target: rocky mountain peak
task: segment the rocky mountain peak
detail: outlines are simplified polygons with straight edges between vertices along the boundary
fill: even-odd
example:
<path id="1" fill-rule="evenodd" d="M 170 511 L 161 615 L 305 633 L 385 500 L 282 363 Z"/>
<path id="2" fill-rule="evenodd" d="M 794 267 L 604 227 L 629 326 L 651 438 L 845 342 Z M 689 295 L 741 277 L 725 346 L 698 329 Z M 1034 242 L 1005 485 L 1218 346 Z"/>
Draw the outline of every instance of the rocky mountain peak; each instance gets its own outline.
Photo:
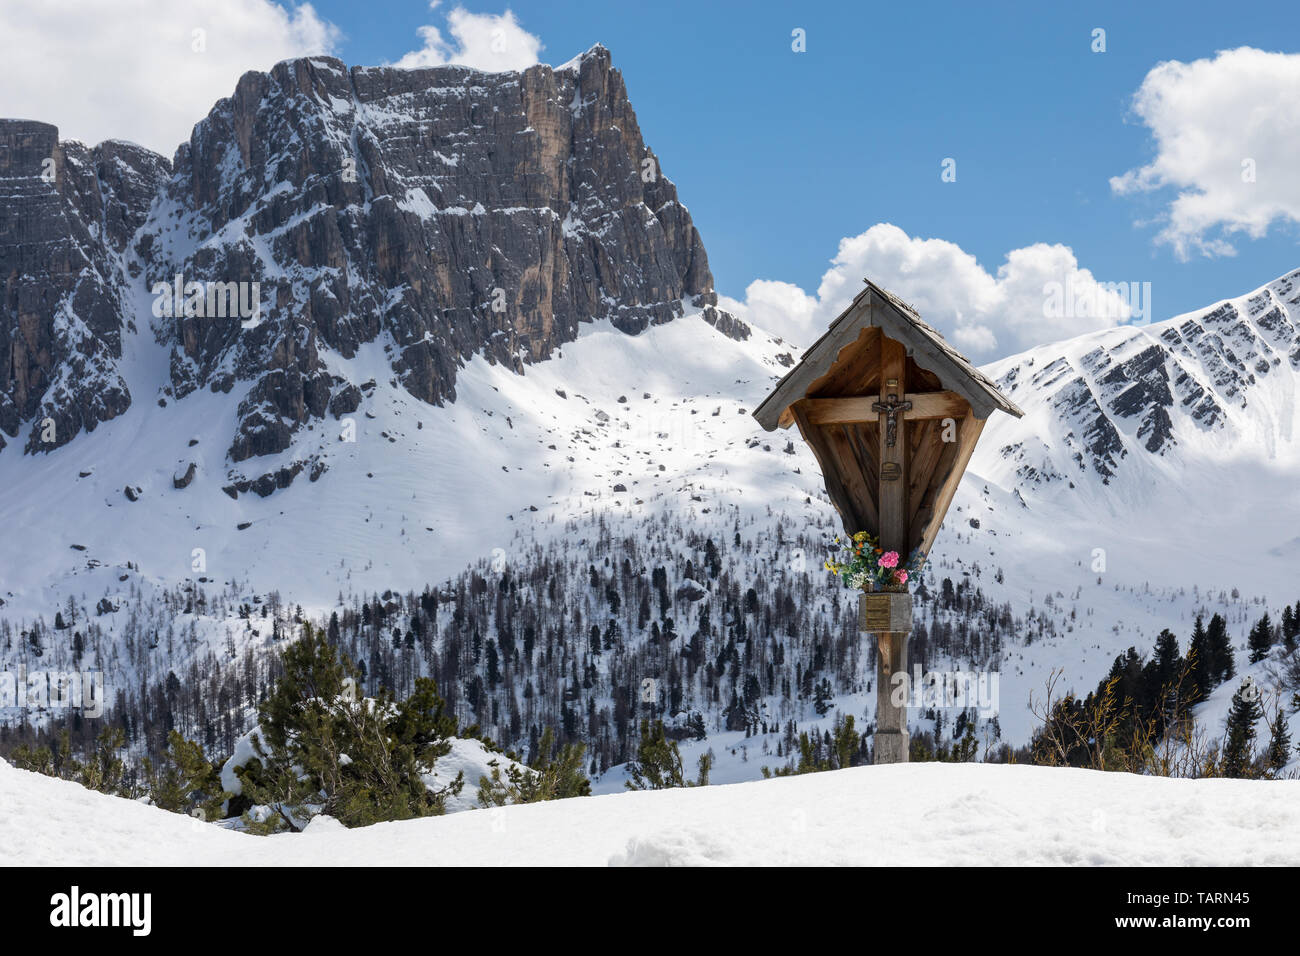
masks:
<path id="1" fill-rule="evenodd" d="M 34 423 L 25 446 L 28 452 L 49 451 L 124 411 L 131 398 L 116 365 L 122 354 L 122 331 L 132 316 L 123 294 L 127 283 L 121 256 L 169 171 L 166 159 L 136 145 L 112 140 L 90 149 L 80 142 L 60 142 L 57 127 L 41 122 L 0 119 L 0 314 L 0 449 L 28 422 Z"/>
<path id="2" fill-rule="evenodd" d="M 995 427 L 990 431 L 1000 439 L 999 461 L 983 460 L 983 472 L 992 476 L 1012 467 L 1015 482 L 1027 495 L 1046 486 L 1109 485 L 1127 470 L 1140 486 L 1158 487 L 1151 461 L 1184 454 L 1223 456 L 1240 444 L 1257 445 L 1267 456 L 1298 441 L 1293 429 L 1295 396 L 1300 395 L 1300 271 L 1295 271 L 1243 296 L 1150 326 L 1124 326 L 1041 347 L 994 364 L 989 370 L 1009 396 L 1024 408 L 1045 409 L 1050 413 L 1019 428 Z"/>
<path id="3" fill-rule="evenodd" d="M 169 379 L 157 383 L 164 404 L 203 389 L 243 392 L 228 457 L 235 463 L 288 450 L 299 427 L 312 419 L 355 412 L 360 397 L 344 366 L 366 343 L 381 343 L 396 380 L 414 397 L 436 405 L 455 400 L 456 371 L 475 353 L 520 371 L 576 337 L 581 323 L 605 320 L 629 335 L 697 308 L 726 335 L 747 336 L 745 325 L 718 310 L 705 248 L 677 192 L 644 142 L 621 75 L 599 45 L 557 70 L 541 64 L 520 72 L 490 73 L 454 66 L 410 70 L 349 66 L 331 57 L 300 58 L 244 75 L 176 151 L 174 165 L 127 143 L 109 142 L 91 150 L 69 143 L 67 186 L 52 189 L 32 177 L 58 141 L 52 126 L 10 124 L 0 154 L 27 171 L 28 192 L 6 197 L 1 214 L 14 238 L 0 259 L 43 306 L 45 337 L 19 334 L 29 307 L 10 308 L 0 345 L 29 373 L 0 379 L 0 428 L 12 437 L 45 400 L 50 414 L 68 419 L 58 443 L 123 410 L 132 400 L 116 368 L 122 330 L 139 318 L 171 352 Z M 76 349 L 53 346 L 55 314 L 94 337 L 99 403 L 50 389 Z M 49 229 L 67 237 L 69 261 L 38 262 Z M 140 303 L 152 301 L 154 315 L 138 316 Z M 52 202 L 61 214 L 39 220 Z"/>

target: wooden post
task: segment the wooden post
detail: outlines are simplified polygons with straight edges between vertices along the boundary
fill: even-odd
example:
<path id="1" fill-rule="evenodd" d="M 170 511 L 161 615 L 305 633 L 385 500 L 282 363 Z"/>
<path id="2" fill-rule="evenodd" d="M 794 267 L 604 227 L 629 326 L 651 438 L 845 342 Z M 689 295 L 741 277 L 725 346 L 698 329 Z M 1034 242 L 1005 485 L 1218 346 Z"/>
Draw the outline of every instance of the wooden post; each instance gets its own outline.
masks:
<path id="1" fill-rule="evenodd" d="M 909 592 L 862 594 L 859 598 L 859 629 L 864 632 L 874 632 L 877 638 L 877 717 L 874 744 L 874 763 L 908 762 L 909 746 L 905 707 L 895 706 L 892 700 L 894 674 L 907 672 L 907 639 L 912 617 L 912 600 Z"/>
<path id="2" fill-rule="evenodd" d="M 882 548 L 906 553 L 908 524 L 907 491 L 909 484 L 907 470 L 908 424 L 905 412 L 901 411 L 892 416 L 879 412 L 880 455 L 881 469 L 879 487 L 880 542 Z M 906 394 L 906 354 L 903 344 L 887 338 L 882 340 L 882 375 L 879 400 L 882 405 L 902 402 Z M 887 424 L 888 417 L 894 417 L 894 426 L 891 430 Z"/>
<path id="3" fill-rule="evenodd" d="M 892 699 L 894 674 L 906 675 L 908 631 L 896 632 L 882 632 L 877 634 L 877 718 L 874 739 L 874 764 L 880 764 L 909 762 L 909 740 L 906 704 L 896 707 Z"/>
<path id="4" fill-rule="evenodd" d="M 907 450 L 908 446 L 906 413 L 902 410 L 892 414 L 881 411 L 879 415 L 880 455 L 881 468 L 879 486 L 880 546 L 886 551 L 897 551 L 902 561 L 906 561 L 909 524 L 908 493 L 909 484 Z M 900 594 L 906 601 L 906 628 L 877 632 L 877 717 L 874 741 L 874 764 L 908 762 L 907 704 L 896 705 L 892 698 L 893 676 L 907 671 L 907 642 L 910 631 L 911 596 Z M 904 401 L 906 394 L 906 352 L 902 343 L 886 338 L 882 342 L 881 406 L 891 406 Z M 892 429 L 887 424 L 891 416 L 894 420 Z"/>

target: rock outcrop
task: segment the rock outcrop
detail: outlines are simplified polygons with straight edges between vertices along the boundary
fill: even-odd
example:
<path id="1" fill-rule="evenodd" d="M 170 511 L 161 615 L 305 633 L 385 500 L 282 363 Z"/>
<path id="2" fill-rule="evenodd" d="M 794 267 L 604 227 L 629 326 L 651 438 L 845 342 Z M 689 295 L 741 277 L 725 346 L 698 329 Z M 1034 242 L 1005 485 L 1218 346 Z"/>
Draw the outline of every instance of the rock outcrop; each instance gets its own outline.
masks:
<path id="1" fill-rule="evenodd" d="M 0 448 L 18 435 L 24 422 L 33 424 L 25 444 L 28 452 L 49 451 L 125 411 L 132 399 L 119 370 L 124 326 L 132 320 L 122 256 L 170 171 L 164 158 L 132 144 L 110 141 L 91 149 L 77 142 L 59 143 L 57 128 L 44 123 L 0 119 Z"/>
<path id="2" fill-rule="evenodd" d="M 1237 435 L 1257 435 L 1263 448 L 1291 438 L 1296 376 L 1300 371 L 1300 272 L 1292 272 L 1245 296 L 1152 326 L 1117 328 L 1039 347 L 990 367 L 1001 388 L 1024 409 L 1046 404 L 1051 415 L 1031 426 L 1005 430 L 1016 437 L 1001 448 L 1002 462 L 1013 467 L 1020 490 L 1031 496 L 1037 488 L 1098 484 L 1109 487 L 1128 470 L 1136 486 L 1158 487 L 1161 471 L 1148 468 L 1151 459 L 1176 458 L 1182 445 L 1230 442 Z M 997 474 L 999 465 L 981 462 L 985 474 Z"/>
<path id="3" fill-rule="evenodd" d="M 331 354 L 350 359 L 367 343 L 382 342 L 394 379 L 412 395 L 434 405 L 455 401 L 457 370 L 476 352 L 519 371 L 575 338 L 582 322 L 605 320 L 630 335 L 696 308 L 725 335 L 747 337 L 745 324 L 718 309 L 702 238 L 642 137 L 623 82 L 604 47 L 596 47 L 564 68 L 538 65 L 521 72 L 485 73 L 458 66 L 415 70 L 353 67 L 327 57 L 298 59 L 243 76 L 177 150 L 173 168 L 161 157 L 125 143 L 59 144 L 53 126 L 15 121 L 0 123 L 0 174 L 15 182 L 0 200 L 0 281 L 4 281 L 5 320 L 0 327 L 0 432 L 15 437 L 21 425 L 52 417 L 56 441 L 43 443 L 33 426 L 28 451 L 52 448 L 126 409 L 132 398 L 118 369 L 124 330 L 144 322 L 171 351 L 169 380 L 160 384 L 160 405 L 204 389 L 241 396 L 228 457 L 233 465 L 286 451 L 305 422 L 355 412 L 363 398 L 357 384 L 329 370 Z M 44 158 L 54 157 L 55 182 L 41 179 Z"/>
<path id="4" fill-rule="evenodd" d="M 218 103 L 177 153 L 175 173 L 138 242 L 151 281 L 259 283 L 261 319 L 252 329 L 227 317 L 186 316 L 174 321 L 171 388 L 178 397 L 203 386 L 225 391 L 235 381 L 250 380 L 230 456 L 234 462 L 285 450 L 303 421 L 356 408 L 355 385 L 326 373 L 323 350 L 351 358 L 363 344 L 383 338 L 395 377 L 413 396 L 436 405 L 455 400 L 456 370 L 476 351 L 519 370 L 576 337 L 580 322 L 605 319 L 629 335 L 682 314 L 683 302 L 703 308 L 731 334 L 748 334 L 742 324 L 718 313 L 703 243 L 676 191 L 642 138 L 621 77 L 604 48 L 595 48 L 566 70 L 539 65 L 522 72 L 484 73 L 456 66 L 431 69 L 351 68 L 331 58 L 300 59 L 242 77 L 233 96 Z"/>

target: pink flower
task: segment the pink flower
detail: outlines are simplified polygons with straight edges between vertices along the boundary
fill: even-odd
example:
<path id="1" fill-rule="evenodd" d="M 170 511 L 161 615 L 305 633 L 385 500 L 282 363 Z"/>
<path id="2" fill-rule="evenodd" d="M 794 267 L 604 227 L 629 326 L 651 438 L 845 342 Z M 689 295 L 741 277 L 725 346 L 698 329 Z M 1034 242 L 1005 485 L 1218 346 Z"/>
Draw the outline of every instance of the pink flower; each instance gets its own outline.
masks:
<path id="1" fill-rule="evenodd" d="M 895 568 L 898 564 L 899 556 L 897 552 L 890 551 L 882 554 L 878 561 L 879 566 L 886 568 Z"/>
<path id="2" fill-rule="evenodd" d="M 894 572 L 894 577 L 897 584 L 905 584 L 908 579 L 908 575 L 907 571 L 901 569 Z"/>

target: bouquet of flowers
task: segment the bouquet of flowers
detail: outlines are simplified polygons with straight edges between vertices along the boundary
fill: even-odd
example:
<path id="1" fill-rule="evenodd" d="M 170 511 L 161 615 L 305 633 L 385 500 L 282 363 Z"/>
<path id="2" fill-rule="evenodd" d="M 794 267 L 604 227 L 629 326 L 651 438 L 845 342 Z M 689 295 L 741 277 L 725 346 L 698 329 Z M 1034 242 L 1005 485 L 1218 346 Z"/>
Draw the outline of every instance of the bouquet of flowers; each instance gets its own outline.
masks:
<path id="1" fill-rule="evenodd" d="M 841 578 L 847 588 L 865 591 L 906 591 L 908 580 L 918 574 L 924 562 L 924 557 L 917 548 L 904 564 L 897 551 L 884 551 L 878 545 L 878 541 L 866 532 L 858 532 L 849 539 L 834 538 L 834 543 L 838 551 L 837 555 L 826 561 L 824 567 Z"/>

